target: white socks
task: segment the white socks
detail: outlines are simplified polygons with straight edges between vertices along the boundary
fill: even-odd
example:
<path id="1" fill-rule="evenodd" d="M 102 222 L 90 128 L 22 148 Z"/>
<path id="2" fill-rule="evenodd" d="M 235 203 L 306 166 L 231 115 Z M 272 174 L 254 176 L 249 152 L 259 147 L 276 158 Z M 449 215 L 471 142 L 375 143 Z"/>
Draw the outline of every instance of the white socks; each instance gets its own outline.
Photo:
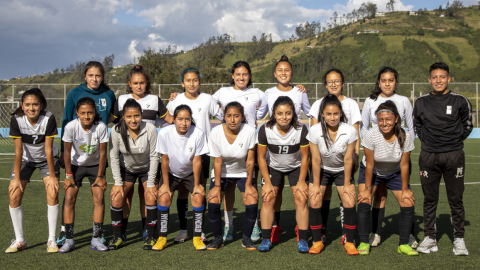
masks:
<path id="1" fill-rule="evenodd" d="M 25 241 L 24 237 L 23 224 L 23 210 L 22 206 L 20 206 L 16 208 L 11 208 L 9 205 L 9 209 L 11 218 L 13 225 L 16 238 L 17 241 L 23 242 Z"/>
<path id="2" fill-rule="evenodd" d="M 231 211 L 224 211 L 224 218 L 225 226 L 230 226 L 228 225 L 233 224 L 233 210 Z"/>
<path id="3" fill-rule="evenodd" d="M 56 235 L 56 231 L 58 219 L 59 211 L 59 206 L 58 204 L 54 206 L 47 205 L 48 207 L 48 222 L 49 232 L 49 236 L 48 240 L 52 240 L 55 241 Z"/>

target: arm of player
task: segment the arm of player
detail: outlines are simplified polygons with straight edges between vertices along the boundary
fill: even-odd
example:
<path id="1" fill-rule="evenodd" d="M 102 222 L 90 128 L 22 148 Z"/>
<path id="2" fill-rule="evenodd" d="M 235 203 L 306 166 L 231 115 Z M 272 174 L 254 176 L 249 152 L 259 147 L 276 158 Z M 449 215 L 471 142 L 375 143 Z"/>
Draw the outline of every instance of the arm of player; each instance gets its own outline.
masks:
<path id="1" fill-rule="evenodd" d="M 22 163 L 23 147 L 22 143 L 22 137 L 18 138 L 14 138 L 15 151 L 14 168 L 14 179 L 10 181 L 9 187 L 8 188 L 10 197 L 11 196 L 15 193 L 16 189 L 20 189 L 23 194 L 23 190 L 24 192 L 23 186 L 21 182 L 20 175 L 20 170 Z"/>
<path id="2" fill-rule="evenodd" d="M 68 174 L 72 173 L 71 154 L 72 143 L 70 142 L 64 141 L 64 159 L 65 169 L 65 173 Z M 73 178 L 65 178 L 63 185 L 63 188 L 65 192 L 66 192 L 69 187 L 73 185 L 74 188 L 78 188 L 75 184 L 75 182 Z"/>
<path id="3" fill-rule="evenodd" d="M 55 166 L 54 161 L 53 150 L 54 138 L 52 137 L 46 136 L 45 141 L 45 151 L 47 159 L 47 162 L 49 170 L 49 176 L 47 177 L 46 186 L 46 190 L 50 186 L 55 194 L 59 193 L 58 192 L 59 186 L 59 180 L 56 176 L 55 171 Z"/>
<path id="4" fill-rule="evenodd" d="M 405 201 L 405 200 L 409 200 L 411 202 L 412 206 L 415 204 L 415 198 L 412 192 L 409 188 L 409 179 L 410 177 L 409 168 L 410 152 L 405 152 L 407 153 L 403 153 L 400 163 L 401 174 L 402 182 L 402 190 L 401 201 L 402 205 Z"/>
<path id="5" fill-rule="evenodd" d="M 300 146 L 301 160 L 300 173 L 298 182 L 296 186 L 294 194 L 297 192 L 301 192 L 302 196 L 303 194 L 306 200 L 307 199 L 309 194 L 308 193 L 308 186 L 306 182 L 308 180 L 306 179 L 307 175 L 309 166 L 309 144 L 305 145 Z"/>
<path id="6" fill-rule="evenodd" d="M 309 197 L 312 201 L 313 202 L 318 200 L 322 201 L 322 194 L 320 188 L 320 184 L 321 162 L 321 156 L 320 151 L 318 145 L 310 141 L 310 147 L 311 159 L 312 167 L 311 172 L 313 180 L 313 184 L 310 184 L 309 191 Z"/>
<path id="7" fill-rule="evenodd" d="M 371 204 L 372 200 L 372 193 L 373 189 L 372 182 L 373 175 L 374 161 L 374 151 L 364 147 L 364 150 L 366 158 L 365 179 L 365 181 L 364 190 L 360 191 L 358 195 L 358 200 L 357 198 L 358 203 L 364 202 L 370 204 Z"/>
<path id="8" fill-rule="evenodd" d="M 350 179 L 352 174 L 353 168 L 353 161 L 352 163 L 353 155 L 358 140 L 357 140 L 349 144 L 348 144 L 344 157 L 344 184 L 342 197 L 347 198 L 355 202 L 356 194 L 355 185 L 350 183 Z"/>
<path id="9" fill-rule="evenodd" d="M 201 173 L 202 165 L 201 156 L 195 156 L 192 162 L 194 179 L 195 183 L 194 186 L 194 190 L 192 194 L 191 193 L 192 199 L 195 194 L 199 194 L 203 196 L 205 196 L 205 191 L 201 183 Z"/>
<path id="10" fill-rule="evenodd" d="M 214 166 L 214 178 L 215 182 L 213 183 L 214 187 L 210 190 L 208 194 L 207 201 L 208 202 L 219 204 L 221 203 L 221 176 L 223 159 L 220 155 L 220 157 L 214 157 L 213 168 Z"/>

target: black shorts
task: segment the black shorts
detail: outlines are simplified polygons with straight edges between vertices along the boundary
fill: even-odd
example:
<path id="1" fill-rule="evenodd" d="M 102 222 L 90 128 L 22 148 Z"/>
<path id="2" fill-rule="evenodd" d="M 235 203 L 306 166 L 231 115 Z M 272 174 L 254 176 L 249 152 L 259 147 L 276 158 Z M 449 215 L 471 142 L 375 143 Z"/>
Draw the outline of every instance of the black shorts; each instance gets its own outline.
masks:
<path id="1" fill-rule="evenodd" d="M 92 186 L 95 182 L 98 175 L 98 173 L 99 165 L 89 166 L 79 166 L 71 165 L 74 180 L 75 184 L 78 188 L 82 186 L 82 181 L 86 176 L 90 182 L 90 186 Z M 96 188 L 99 185 L 95 185 Z"/>
<path id="2" fill-rule="evenodd" d="M 210 156 L 207 154 L 205 154 L 201 156 L 202 162 L 202 167 L 204 178 L 204 179 L 208 179 L 210 175 Z"/>
<path id="3" fill-rule="evenodd" d="M 243 193 L 245 192 L 245 187 L 247 179 L 246 177 L 242 178 L 222 177 L 220 187 L 221 185 L 221 191 L 224 192 L 226 191 L 228 187 L 232 184 L 236 184 L 242 194 Z M 215 186 L 215 178 L 211 178 L 210 186 L 209 190 L 212 190 Z M 255 178 L 252 178 L 252 186 L 257 190 L 257 186 Z"/>
<path id="4" fill-rule="evenodd" d="M 275 187 L 279 187 L 283 182 L 284 181 L 284 177 L 287 176 L 289 181 L 289 184 L 292 188 L 294 185 L 295 187 L 298 182 L 300 175 L 300 167 L 288 172 L 282 172 L 274 169 L 270 167 L 268 167 L 268 169 L 272 185 Z M 262 178 L 262 187 L 265 183 L 263 177 Z M 308 178 L 308 172 L 306 178 L 307 180 Z"/>
<path id="5" fill-rule="evenodd" d="M 134 183 L 135 183 L 138 178 L 142 184 L 144 183 L 148 180 L 149 168 L 150 167 L 148 167 L 137 172 L 131 172 L 127 170 L 123 167 L 120 167 L 120 171 L 121 175 L 123 181 Z M 156 179 L 160 179 L 161 174 L 161 170 L 157 170 Z"/>
<path id="6" fill-rule="evenodd" d="M 20 170 L 20 180 L 26 180 L 29 182 L 34 171 L 38 168 L 40 171 L 42 179 L 48 176 L 50 176 L 49 171 L 48 163 L 47 161 L 39 162 L 31 162 L 23 161 L 22 159 L 22 164 Z M 55 175 L 58 179 L 60 175 L 60 169 L 59 160 L 58 156 L 54 156 L 54 167 Z M 12 166 L 11 179 L 9 180 L 13 180 L 15 176 L 15 165 Z"/>
<path id="7" fill-rule="evenodd" d="M 336 172 L 329 171 L 327 170 L 321 169 L 320 176 L 320 185 L 323 186 L 331 186 L 334 182 L 336 186 L 344 186 L 344 184 L 345 176 L 344 171 Z M 314 183 L 313 177 L 311 174 L 309 178 L 309 183 L 312 184 Z M 350 184 L 354 184 L 355 182 L 353 176 L 351 176 L 350 179 Z"/>
<path id="8" fill-rule="evenodd" d="M 387 176 L 379 176 L 374 173 L 373 172 L 372 179 L 372 185 L 377 186 L 382 181 L 386 184 L 387 188 L 393 191 L 397 191 L 402 190 L 402 183 L 401 172 L 400 170 Z M 365 184 L 365 167 L 362 162 L 360 165 L 358 184 Z M 410 190 L 410 185 L 408 187 Z"/>
<path id="9" fill-rule="evenodd" d="M 170 191 L 172 192 L 178 189 L 178 187 L 181 183 L 184 184 L 188 191 L 192 194 L 194 189 L 195 183 L 194 175 L 193 173 L 183 178 L 179 178 L 169 173 L 169 179 Z M 205 175 L 201 171 L 200 175 L 201 179 L 200 180 L 201 185 L 205 188 L 205 181 L 203 176 Z M 163 186 L 163 176 L 159 181 L 159 186 Z"/>

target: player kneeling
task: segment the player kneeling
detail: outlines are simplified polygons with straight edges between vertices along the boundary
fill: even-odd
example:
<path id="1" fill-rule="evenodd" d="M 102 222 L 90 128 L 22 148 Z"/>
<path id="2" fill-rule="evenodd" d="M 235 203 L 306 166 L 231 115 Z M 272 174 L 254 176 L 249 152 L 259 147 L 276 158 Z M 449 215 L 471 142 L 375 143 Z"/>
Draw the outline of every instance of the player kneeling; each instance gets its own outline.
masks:
<path id="1" fill-rule="evenodd" d="M 156 151 L 162 155 L 162 176 L 159 183 L 157 225 L 159 229 L 159 238 L 152 250 L 161 250 L 165 248 L 167 244 L 169 210 L 175 190 L 177 190 L 180 183 L 183 183 L 191 195 L 191 201 L 194 212 L 194 237 L 193 241 L 194 245 L 197 250 L 205 250 L 206 247 L 201 238 L 205 208 L 204 202 L 205 192 L 203 177 L 201 156 L 208 153 L 208 146 L 204 132 L 199 128 L 195 128 L 195 123 L 192 117 L 192 112 L 190 107 L 186 105 L 181 105 L 176 107 L 174 114 L 174 125 L 169 126 L 161 129 L 158 135 Z"/>

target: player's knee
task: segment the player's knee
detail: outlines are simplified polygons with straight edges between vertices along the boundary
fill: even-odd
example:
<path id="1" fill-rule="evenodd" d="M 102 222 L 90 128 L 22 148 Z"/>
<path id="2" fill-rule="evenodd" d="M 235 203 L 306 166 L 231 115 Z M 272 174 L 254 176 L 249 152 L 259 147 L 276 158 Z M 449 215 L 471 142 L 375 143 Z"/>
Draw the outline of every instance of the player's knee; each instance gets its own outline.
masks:
<path id="1" fill-rule="evenodd" d="M 148 205 L 155 205 L 156 203 L 156 197 L 153 195 L 149 193 L 146 195 L 145 196 L 145 203 Z"/>
<path id="2" fill-rule="evenodd" d="M 171 199 L 169 195 L 167 194 L 163 194 L 159 197 L 158 202 L 158 204 L 165 207 L 169 207 L 171 204 Z"/>
<path id="3" fill-rule="evenodd" d="M 296 192 L 294 196 L 294 201 L 296 206 L 302 206 L 306 205 L 307 200 L 304 195 L 300 192 Z"/>
<path id="4" fill-rule="evenodd" d="M 316 209 L 321 208 L 322 206 L 322 200 L 318 198 L 315 200 L 310 200 L 310 207 Z"/>
<path id="5" fill-rule="evenodd" d="M 204 202 L 204 196 L 199 194 L 195 194 L 191 200 L 192 206 L 195 207 L 199 207 L 203 206 Z"/>

